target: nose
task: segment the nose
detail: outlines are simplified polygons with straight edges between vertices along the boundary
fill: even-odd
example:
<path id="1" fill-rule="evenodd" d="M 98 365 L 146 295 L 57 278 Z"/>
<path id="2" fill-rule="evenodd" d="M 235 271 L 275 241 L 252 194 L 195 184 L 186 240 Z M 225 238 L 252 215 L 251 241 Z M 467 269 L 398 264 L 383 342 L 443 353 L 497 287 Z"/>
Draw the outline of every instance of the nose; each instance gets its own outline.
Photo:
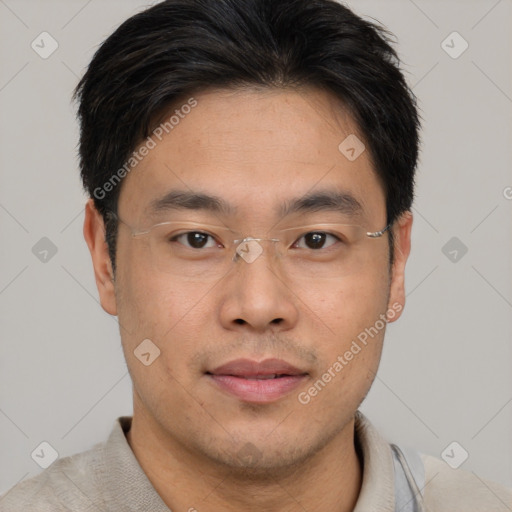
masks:
<path id="1" fill-rule="evenodd" d="M 223 326 L 228 329 L 249 329 L 255 332 L 262 332 L 269 329 L 289 330 L 296 324 L 298 319 L 298 310 L 295 297 L 291 288 L 279 271 L 279 261 L 272 240 L 266 240 L 247 238 L 238 245 L 234 258 L 233 269 L 225 279 L 220 315 Z"/>

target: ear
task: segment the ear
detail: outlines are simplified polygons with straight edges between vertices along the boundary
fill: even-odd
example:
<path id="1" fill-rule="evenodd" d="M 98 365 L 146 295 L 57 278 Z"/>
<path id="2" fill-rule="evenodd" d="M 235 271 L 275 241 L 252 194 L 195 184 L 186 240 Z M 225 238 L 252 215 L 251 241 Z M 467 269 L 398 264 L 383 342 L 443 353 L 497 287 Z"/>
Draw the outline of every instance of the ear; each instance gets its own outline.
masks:
<path id="1" fill-rule="evenodd" d="M 405 268 L 411 247 L 411 232 L 413 220 L 412 212 L 408 211 L 399 218 L 393 228 L 394 242 L 394 261 L 392 265 L 390 291 L 388 306 L 388 310 L 395 311 L 395 316 L 387 318 L 389 322 L 395 321 L 400 317 L 405 305 Z"/>
<path id="2" fill-rule="evenodd" d="M 114 275 L 105 237 L 105 228 L 102 216 L 95 208 L 93 200 L 91 198 L 87 203 L 85 209 L 85 217 L 83 231 L 84 237 L 91 254 L 93 264 L 96 283 L 99 292 L 101 307 L 108 313 L 112 315 L 117 315 L 117 307 L 115 297 Z"/>

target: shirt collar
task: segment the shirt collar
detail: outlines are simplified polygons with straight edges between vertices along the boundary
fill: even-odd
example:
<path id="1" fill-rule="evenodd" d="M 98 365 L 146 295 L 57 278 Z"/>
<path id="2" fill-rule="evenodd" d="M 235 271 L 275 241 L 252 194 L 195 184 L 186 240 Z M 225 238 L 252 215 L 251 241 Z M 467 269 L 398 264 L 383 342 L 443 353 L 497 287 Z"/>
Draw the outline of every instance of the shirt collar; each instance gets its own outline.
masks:
<path id="1" fill-rule="evenodd" d="M 124 510 L 130 511 L 149 510 L 153 512 L 171 512 L 161 499 L 137 461 L 125 437 L 131 426 L 131 417 L 121 417 L 116 420 L 113 429 L 105 446 L 107 481 L 105 487 L 108 491 L 106 498 L 109 506 L 113 510 L 117 510 L 122 503 Z M 354 439 L 363 459 L 363 473 L 361 490 L 353 512 L 394 512 L 395 507 L 393 458 L 389 443 L 383 439 L 377 430 L 361 412 L 357 411 L 355 417 L 355 434 Z"/>
<path id="2" fill-rule="evenodd" d="M 393 459 L 390 445 L 379 433 L 366 417 L 358 410 L 355 417 L 355 441 L 359 446 L 362 452 L 363 462 L 363 474 L 361 490 L 353 512 L 394 512 L 395 508 Z"/>
<path id="3" fill-rule="evenodd" d="M 162 500 L 143 471 L 129 445 L 125 435 L 131 427 L 132 417 L 120 417 L 116 421 L 105 447 L 106 473 L 107 482 L 105 486 L 107 493 L 106 499 L 109 510 L 125 510 L 131 512 L 137 512 L 141 510 L 147 510 L 153 512 L 171 512 Z"/>

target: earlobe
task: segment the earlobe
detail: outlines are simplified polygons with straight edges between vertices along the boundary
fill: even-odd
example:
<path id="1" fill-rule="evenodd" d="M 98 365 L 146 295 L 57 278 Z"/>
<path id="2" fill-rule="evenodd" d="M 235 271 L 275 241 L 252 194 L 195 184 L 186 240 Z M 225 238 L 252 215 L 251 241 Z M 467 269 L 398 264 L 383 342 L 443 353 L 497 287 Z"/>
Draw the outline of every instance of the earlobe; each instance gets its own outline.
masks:
<path id="1" fill-rule="evenodd" d="M 83 231 L 84 237 L 89 249 L 92 259 L 96 283 L 99 292 L 101 307 L 108 313 L 112 315 L 117 315 L 117 309 L 115 297 L 115 289 L 113 272 L 107 244 L 105 238 L 105 227 L 102 217 L 95 207 L 92 199 L 89 199 L 85 208 L 85 217 Z"/>
<path id="2" fill-rule="evenodd" d="M 411 245 L 411 234 L 413 219 L 413 214 L 409 211 L 403 214 L 396 222 L 393 228 L 394 240 L 394 260 L 391 273 L 390 296 L 389 294 L 388 310 L 392 310 L 397 313 L 388 319 L 389 323 L 395 321 L 400 317 L 405 305 L 405 266 L 410 253 Z"/>

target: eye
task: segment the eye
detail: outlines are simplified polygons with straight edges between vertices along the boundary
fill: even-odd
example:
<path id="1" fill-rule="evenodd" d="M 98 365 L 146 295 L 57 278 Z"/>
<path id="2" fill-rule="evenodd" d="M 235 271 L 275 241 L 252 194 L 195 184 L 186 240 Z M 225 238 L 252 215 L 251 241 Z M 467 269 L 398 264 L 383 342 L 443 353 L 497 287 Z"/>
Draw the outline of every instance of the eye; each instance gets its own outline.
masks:
<path id="1" fill-rule="evenodd" d="M 307 233 L 298 239 L 293 246 L 294 247 L 317 250 L 326 248 L 331 246 L 335 243 L 339 241 L 339 238 L 334 235 L 324 232 L 319 231 L 317 232 L 311 232 Z"/>
<path id="2" fill-rule="evenodd" d="M 183 233 L 170 238 L 170 242 L 177 242 L 189 248 L 195 249 L 199 249 L 215 247 L 219 245 L 215 240 L 213 236 L 203 232 L 197 231 L 188 231 L 190 232 Z"/>

